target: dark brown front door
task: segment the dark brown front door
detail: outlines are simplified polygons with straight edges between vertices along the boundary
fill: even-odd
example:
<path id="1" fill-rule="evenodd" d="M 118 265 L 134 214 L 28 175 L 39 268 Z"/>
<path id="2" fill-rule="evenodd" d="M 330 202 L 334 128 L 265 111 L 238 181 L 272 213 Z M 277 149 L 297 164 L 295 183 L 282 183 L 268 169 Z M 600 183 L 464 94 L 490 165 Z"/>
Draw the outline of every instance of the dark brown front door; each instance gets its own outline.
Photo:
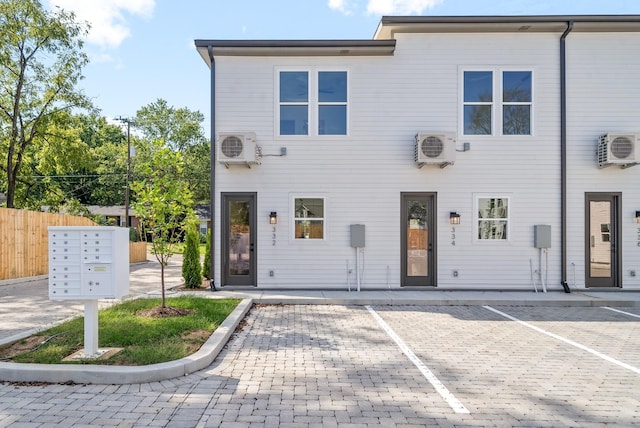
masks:
<path id="1" fill-rule="evenodd" d="M 222 241 L 222 285 L 245 285 L 256 286 L 256 232 L 255 228 L 256 208 L 256 193 L 223 193 L 222 198 L 222 220 L 223 232 L 221 237 Z"/>
<path id="2" fill-rule="evenodd" d="M 620 286 L 619 274 L 620 270 L 619 244 L 620 240 L 619 223 L 619 205 L 620 195 L 609 193 L 586 193 L 586 261 L 586 287 L 613 287 Z"/>
<path id="3" fill-rule="evenodd" d="M 401 286 L 436 286 L 435 262 L 436 258 L 435 209 L 435 193 L 401 193 Z"/>

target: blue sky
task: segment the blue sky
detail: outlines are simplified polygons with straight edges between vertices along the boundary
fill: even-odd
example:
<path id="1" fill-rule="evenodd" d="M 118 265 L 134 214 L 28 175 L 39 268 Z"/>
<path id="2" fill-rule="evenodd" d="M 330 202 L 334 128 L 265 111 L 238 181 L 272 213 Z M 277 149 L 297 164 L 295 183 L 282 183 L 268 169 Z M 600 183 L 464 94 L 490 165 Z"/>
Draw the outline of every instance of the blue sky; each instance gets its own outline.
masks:
<path id="1" fill-rule="evenodd" d="M 106 117 L 133 117 L 139 108 L 161 98 L 177 108 L 184 107 L 204 113 L 207 133 L 210 107 L 209 70 L 195 50 L 193 39 L 371 39 L 382 15 L 497 15 L 640 14 L 640 0 L 343 0 L 42 0 L 49 7 L 57 6 L 74 11 L 79 19 L 90 22 L 92 27 L 84 48 L 92 61 L 84 70 L 83 90 Z"/>

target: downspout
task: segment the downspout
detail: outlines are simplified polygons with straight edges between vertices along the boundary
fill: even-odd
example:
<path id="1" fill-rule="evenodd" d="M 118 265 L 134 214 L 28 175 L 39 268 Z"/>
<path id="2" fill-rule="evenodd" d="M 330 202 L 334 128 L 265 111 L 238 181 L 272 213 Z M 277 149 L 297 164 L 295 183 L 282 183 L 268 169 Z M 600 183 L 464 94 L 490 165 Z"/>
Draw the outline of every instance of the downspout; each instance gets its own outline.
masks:
<path id="1" fill-rule="evenodd" d="M 570 20 L 567 24 L 567 27 L 560 39 L 560 104 L 561 148 L 561 273 L 562 277 L 561 284 L 566 292 L 570 292 L 567 281 L 567 109 L 566 66 L 566 38 L 573 29 L 574 21 Z"/>
<path id="2" fill-rule="evenodd" d="M 216 130 L 215 126 L 216 122 L 215 119 L 216 105 L 215 94 L 216 96 L 215 61 L 212 47 L 210 44 L 207 48 L 211 64 L 210 67 L 210 80 L 211 90 L 210 97 L 211 101 L 210 114 L 210 199 L 210 228 L 211 232 L 210 243 L 210 287 L 211 291 L 216 291 L 214 278 L 215 272 L 215 226 L 214 222 L 216 210 L 215 195 L 215 167 L 216 163 L 215 154 L 215 140 Z"/>

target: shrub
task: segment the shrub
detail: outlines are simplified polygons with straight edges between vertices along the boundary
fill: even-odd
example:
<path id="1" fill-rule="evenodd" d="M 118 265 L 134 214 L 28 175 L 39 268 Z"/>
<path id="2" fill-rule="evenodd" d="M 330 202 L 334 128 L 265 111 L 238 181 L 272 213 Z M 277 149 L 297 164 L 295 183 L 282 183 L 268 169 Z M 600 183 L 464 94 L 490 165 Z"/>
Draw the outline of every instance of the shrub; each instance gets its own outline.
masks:
<path id="1" fill-rule="evenodd" d="M 206 279 L 210 280 L 210 273 L 211 239 L 211 231 L 209 228 L 206 235 L 205 252 L 203 265 L 202 274 Z"/>
<path id="2" fill-rule="evenodd" d="M 199 245 L 198 233 L 196 227 L 190 226 L 186 234 L 186 240 L 183 255 L 182 275 L 185 281 L 185 288 L 200 288 L 202 283 L 202 278 L 200 262 Z"/>

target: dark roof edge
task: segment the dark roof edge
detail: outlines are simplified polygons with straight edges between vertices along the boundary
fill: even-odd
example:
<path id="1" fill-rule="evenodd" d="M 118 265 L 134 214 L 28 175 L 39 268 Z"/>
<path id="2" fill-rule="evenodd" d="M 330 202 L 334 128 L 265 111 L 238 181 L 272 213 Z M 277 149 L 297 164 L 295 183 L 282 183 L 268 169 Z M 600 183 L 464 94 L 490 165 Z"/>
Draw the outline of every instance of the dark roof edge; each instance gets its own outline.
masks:
<path id="1" fill-rule="evenodd" d="M 211 46 L 214 48 L 306 48 L 338 48 L 361 47 L 395 47 L 395 40 L 366 40 L 362 39 L 356 40 L 209 40 L 197 39 L 195 42 L 196 47 L 206 47 Z"/>
<path id="2" fill-rule="evenodd" d="M 378 40 L 393 39 L 397 33 L 454 33 L 487 32 L 563 32 L 569 22 L 573 23 L 573 32 L 602 32 L 606 31 L 621 32 L 640 32 L 640 15 L 506 15 L 502 16 L 383 16 L 374 34 L 373 39 Z"/>
<path id="3" fill-rule="evenodd" d="M 599 22 L 606 22 L 610 23 L 621 22 L 640 22 L 640 15 L 506 15 L 502 16 L 382 16 L 380 23 L 382 25 L 405 24 L 436 23 L 506 23 L 535 22 L 542 23 L 565 22 L 569 21 L 590 23 Z"/>
<path id="4" fill-rule="evenodd" d="M 215 57 L 224 56 L 262 57 L 275 56 L 289 57 L 298 56 L 392 56 L 395 50 L 396 40 L 390 40 L 195 40 L 195 45 L 204 61 L 210 66 L 211 62 L 210 53 Z"/>

